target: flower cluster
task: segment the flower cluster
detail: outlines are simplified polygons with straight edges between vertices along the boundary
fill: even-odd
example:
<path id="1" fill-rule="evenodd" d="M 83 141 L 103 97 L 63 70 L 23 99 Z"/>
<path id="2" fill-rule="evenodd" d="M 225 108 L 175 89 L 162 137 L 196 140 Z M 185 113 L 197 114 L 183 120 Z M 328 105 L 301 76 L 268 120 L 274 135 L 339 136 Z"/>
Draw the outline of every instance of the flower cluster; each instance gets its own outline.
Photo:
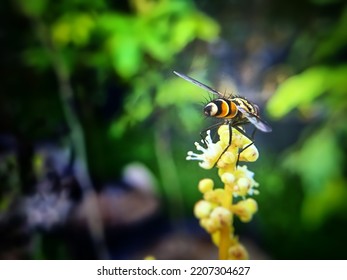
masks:
<path id="1" fill-rule="evenodd" d="M 248 255 L 247 251 L 234 234 L 233 221 L 235 215 L 243 222 L 249 222 L 257 211 L 257 202 L 252 198 L 245 198 L 258 193 L 258 183 L 253 179 L 254 173 L 248 170 L 246 166 L 238 166 L 238 161 L 244 161 L 251 162 L 257 160 L 259 154 L 257 149 L 250 139 L 238 130 L 233 127 L 231 131 L 228 125 L 222 125 L 218 130 L 219 142 L 213 143 L 209 130 L 206 137 L 201 144 L 195 143 L 196 149 L 202 153 L 188 152 L 187 160 L 198 160 L 201 167 L 205 169 L 212 169 L 215 165 L 218 169 L 218 174 L 224 184 L 224 188 L 214 188 L 214 182 L 210 179 L 202 179 L 199 183 L 198 189 L 203 195 L 203 199 L 197 202 L 194 209 L 194 214 L 199 220 L 201 225 L 212 237 L 213 242 L 219 247 L 219 259 L 247 259 Z M 230 145 L 230 132 L 232 133 L 232 140 Z"/>

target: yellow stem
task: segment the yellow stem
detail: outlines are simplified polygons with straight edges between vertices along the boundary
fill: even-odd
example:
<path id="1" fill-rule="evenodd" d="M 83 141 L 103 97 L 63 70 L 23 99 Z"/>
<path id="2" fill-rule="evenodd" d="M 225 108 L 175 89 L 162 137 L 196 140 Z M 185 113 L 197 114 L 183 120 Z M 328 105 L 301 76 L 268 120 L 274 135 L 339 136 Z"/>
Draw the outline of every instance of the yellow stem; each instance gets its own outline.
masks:
<path id="1" fill-rule="evenodd" d="M 230 226 L 223 226 L 220 231 L 220 235 L 219 252 L 219 258 L 220 260 L 224 260 L 228 259 L 228 252 L 230 241 Z"/>
<path id="2" fill-rule="evenodd" d="M 219 255 L 219 260 L 224 260 L 228 259 L 228 252 L 230 245 L 231 237 L 233 233 L 232 230 L 232 224 L 233 216 L 231 216 L 231 219 L 230 224 L 227 224 L 223 225 L 220 231 Z M 229 189 L 225 188 L 225 194 L 226 194 L 222 205 L 225 209 L 229 209 L 231 204 L 232 204 L 232 193 Z"/>

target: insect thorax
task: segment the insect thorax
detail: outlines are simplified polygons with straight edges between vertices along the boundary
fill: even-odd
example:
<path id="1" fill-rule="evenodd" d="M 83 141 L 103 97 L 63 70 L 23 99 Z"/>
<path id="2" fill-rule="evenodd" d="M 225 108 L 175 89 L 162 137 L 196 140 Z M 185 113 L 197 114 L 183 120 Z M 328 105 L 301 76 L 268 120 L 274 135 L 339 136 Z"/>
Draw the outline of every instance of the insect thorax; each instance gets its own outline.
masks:
<path id="1" fill-rule="evenodd" d="M 231 102 L 234 102 L 237 106 L 241 107 L 248 112 L 254 115 L 259 116 L 259 110 L 258 106 L 253 103 L 242 97 L 235 97 L 231 99 Z"/>

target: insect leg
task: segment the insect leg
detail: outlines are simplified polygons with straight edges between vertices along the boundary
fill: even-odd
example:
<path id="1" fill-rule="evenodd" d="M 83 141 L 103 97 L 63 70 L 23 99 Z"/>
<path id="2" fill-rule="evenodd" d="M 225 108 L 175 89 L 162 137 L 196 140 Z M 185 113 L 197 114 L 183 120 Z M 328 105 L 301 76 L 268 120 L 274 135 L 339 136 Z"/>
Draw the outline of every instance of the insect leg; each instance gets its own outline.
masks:
<path id="1" fill-rule="evenodd" d="M 204 138 L 205 133 L 209 130 L 213 129 L 220 126 L 224 124 L 228 125 L 229 133 L 229 139 L 228 144 L 221 153 L 216 161 L 215 160 L 214 167 L 221 157 L 226 151 L 230 146 L 232 142 L 232 127 L 233 127 L 231 122 L 227 122 L 223 121 L 225 122 L 220 122 L 212 125 L 200 132 L 200 135 L 202 139 L 202 141 L 207 147 L 207 144 Z"/>
<path id="2" fill-rule="evenodd" d="M 250 143 L 246 146 L 241 149 L 240 150 L 238 153 L 238 157 L 236 166 L 237 165 L 238 165 L 240 154 L 248 148 L 253 144 L 254 144 L 254 137 L 257 129 L 255 127 L 251 135 L 251 137 L 250 137 L 241 129 L 237 126 L 235 126 L 233 127 L 237 130 L 243 135 L 251 141 L 251 143 Z"/>
<path id="3" fill-rule="evenodd" d="M 215 128 L 222 125 L 223 123 L 224 122 L 220 122 L 215 124 L 214 124 L 208 127 L 202 131 L 200 132 L 200 136 L 204 144 L 207 146 L 207 144 L 204 137 L 207 131 Z"/>
<path id="4" fill-rule="evenodd" d="M 228 144 L 221 153 L 216 161 L 214 165 L 216 165 L 216 164 L 220 159 L 222 156 L 227 150 L 230 146 L 232 142 L 232 127 L 233 127 L 231 122 L 228 122 L 227 125 L 228 125 L 229 133 L 229 139 Z"/>

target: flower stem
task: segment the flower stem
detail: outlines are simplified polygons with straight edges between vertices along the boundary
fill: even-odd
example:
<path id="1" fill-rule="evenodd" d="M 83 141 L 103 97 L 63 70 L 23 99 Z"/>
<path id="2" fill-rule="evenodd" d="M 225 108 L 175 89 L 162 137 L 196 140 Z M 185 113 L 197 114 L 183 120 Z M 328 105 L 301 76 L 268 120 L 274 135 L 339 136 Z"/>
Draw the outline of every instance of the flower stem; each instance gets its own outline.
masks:
<path id="1" fill-rule="evenodd" d="M 232 232 L 231 226 L 232 224 L 232 220 L 230 224 L 224 224 L 220 230 L 220 234 L 219 253 L 219 258 L 220 260 L 224 260 L 228 259 L 228 252 L 230 245 L 231 238 Z M 222 205 L 222 207 L 228 209 L 232 203 L 232 193 L 230 189 L 225 188 L 225 196 Z M 232 219 L 234 217 L 231 217 L 231 221 Z"/>
<path id="2" fill-rule="evenodd" d="M 223 226 L 220 231 L 220 235 L 219 254 L 219 258 L 220 260 L 224 260 L 228 259 L 228 250 L 230 242 L 230 226 Z"/>

